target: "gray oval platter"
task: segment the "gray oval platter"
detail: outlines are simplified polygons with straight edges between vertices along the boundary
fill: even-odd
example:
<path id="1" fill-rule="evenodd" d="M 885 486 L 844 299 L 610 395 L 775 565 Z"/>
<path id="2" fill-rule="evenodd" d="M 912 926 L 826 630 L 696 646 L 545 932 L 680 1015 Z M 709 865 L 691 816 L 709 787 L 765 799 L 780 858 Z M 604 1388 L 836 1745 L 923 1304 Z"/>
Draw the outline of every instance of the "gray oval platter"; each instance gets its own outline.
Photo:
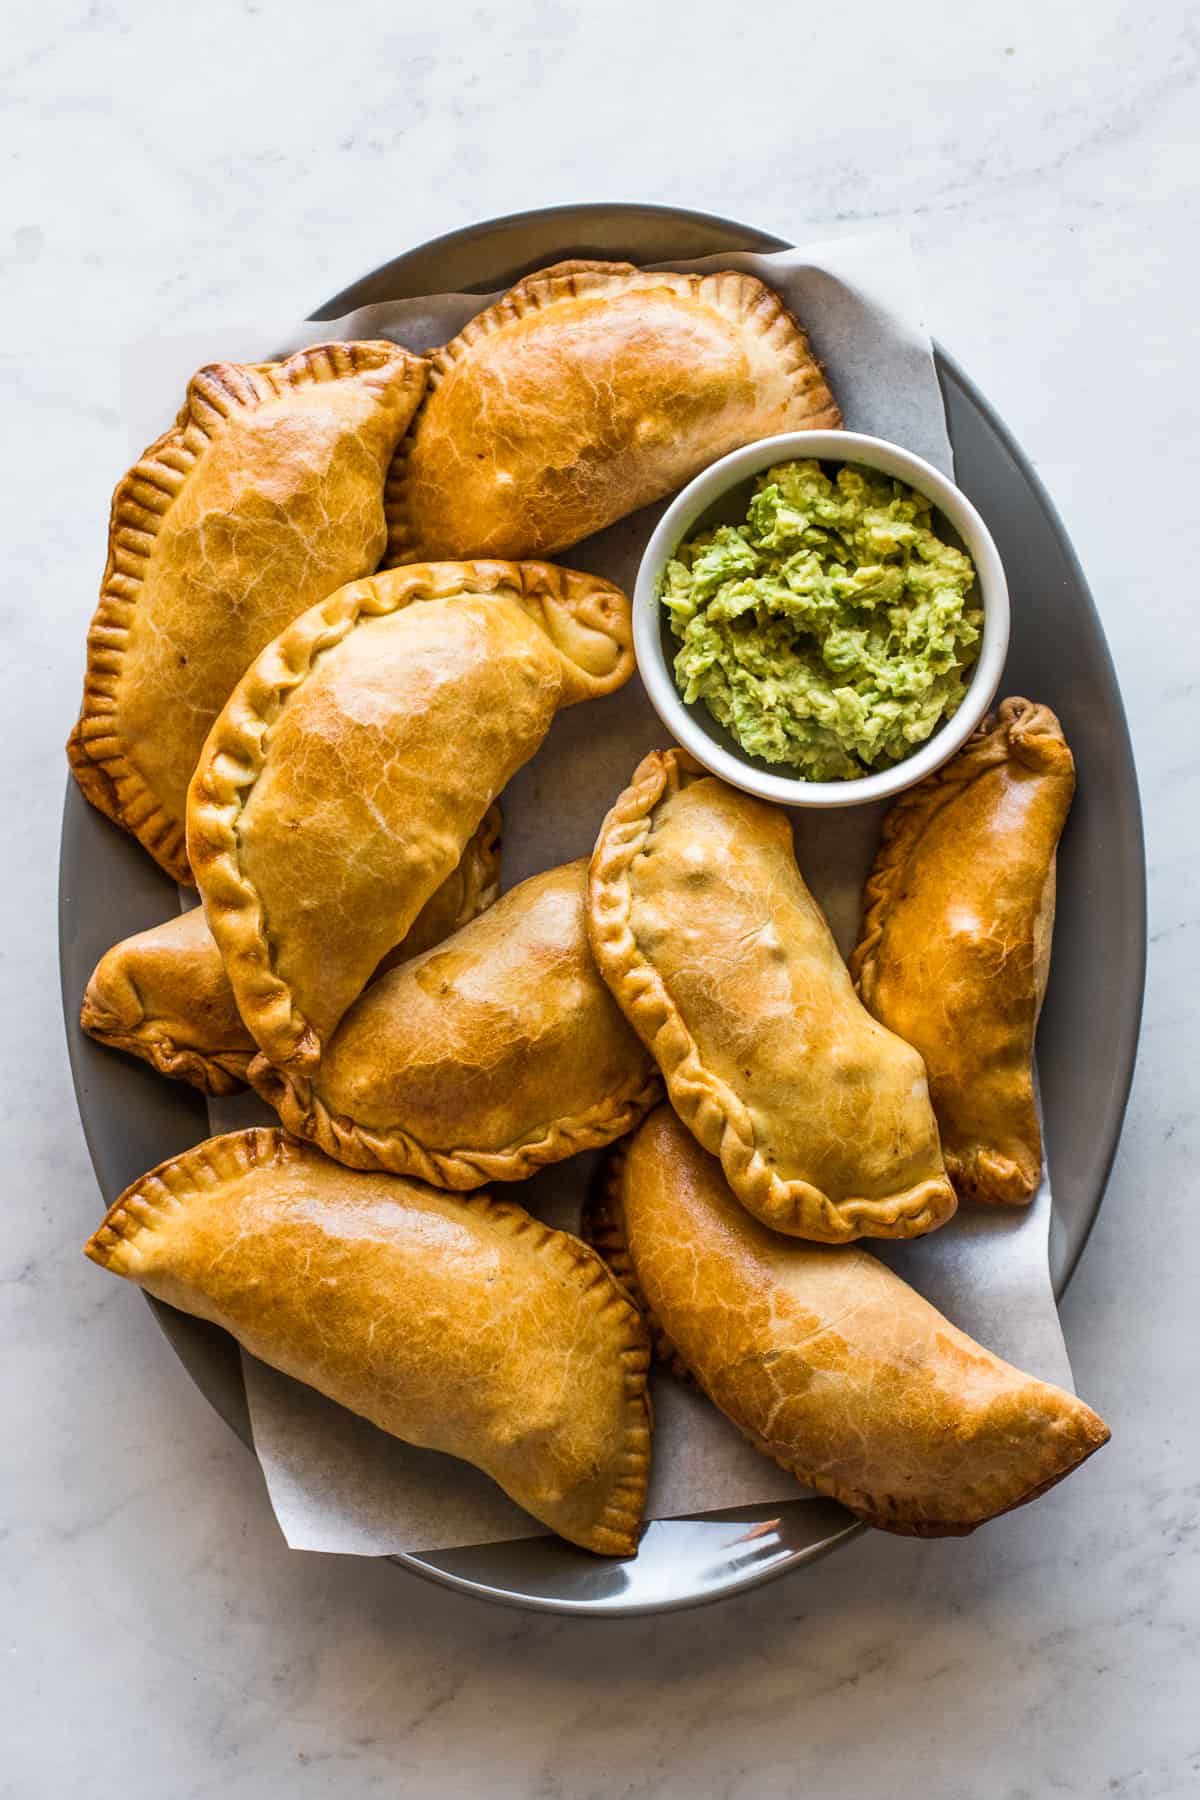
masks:
<path id="1" fill-rule="evenodd" d="M 1086 581 L 1053 506 L 1021 450 L 952 358 L 939 349 L 936 355 L 960 484 L 988 521 L 1007 569 L 1013 604 L 1012 643 L 1001 691 L 1033 694 L 1057 710 L 1078 758 L 1080 787 L 1061 850 L 1054 964 L 1039 1035 L 1039 1064 L 1054 1200 L 1051 1255 L 1056 1292 L 1068 1282 L 1098 1210 L 1121 1129 L 1135 1058 L 1144 980 L 1146 935 L 1144 850 L 1134 762 L 1117 682 Z M 806 1499 L 706 1517 L 652 1523 L 635 1560 L 611 1564 L 551 1538 L 391 1559 L 428 1578 L 500 1602 L 539 1610 L 617 1616 L 675 1609 L 722 1598 L 812 1561 L 863 1529 L 844 1509 L 826 1500 Z M 80 1114 L 102 1194 L 110 1203 L 135 1176 L 207 1136 L 207 1114 L 199 1094 L 91 1041 L 77 1025 L 82 994 L 95 963 L 112 943 L 177 911 L 177 891 L 132 839 L 109 824 L 68 781 L 60 867 L 60 957 L 67 1036 Z M 783 249 L 784 240 L 729 220 L 670 208 L 605 204 L 551 209 L 481 223 L 409 251 L 344 290 L 313 316 L 328 319 L 365 304 L 424 293 L 499 290 L 526 271 L 572 255 L 658 263 L 726 251 Z M 151 1301 L 164 1332 L 200 1390 L 248 1445 L 250 1429 L 236 1345 L 219 1330 Z M 765 1520 L 776 1521 L 762 1536 L 747 1535 Z"/>

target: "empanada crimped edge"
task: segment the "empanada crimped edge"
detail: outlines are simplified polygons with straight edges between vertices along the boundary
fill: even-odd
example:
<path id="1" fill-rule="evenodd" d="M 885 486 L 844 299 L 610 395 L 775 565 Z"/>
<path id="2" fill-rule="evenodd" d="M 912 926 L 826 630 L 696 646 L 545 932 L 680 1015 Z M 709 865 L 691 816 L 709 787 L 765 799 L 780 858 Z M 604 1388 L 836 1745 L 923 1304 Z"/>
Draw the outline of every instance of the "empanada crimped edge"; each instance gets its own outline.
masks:
<path id="1" fill-rule="evenodd" d="M 937 812 L 977 778 L 1012 758 L 1046 773 L 1073 770 L 1073 758 L 1054 715 L 1044 706 L 1016 696 L 1007 699 L 981 722 L 958 753 L 934 773 L 896 798 L 884 818 L 879 851 L 865 886 L 861 932 L 848 964 L 855 986 L 868 989 L 874 974 L 874 957 L 883 933 L 888 908 L 925 830 Z"/>
<path id="2" fill-rule="evenodd" d="M 1030 1486 L 1017 1478 L 997 1495 L 994 1484 L 965 1488 L 961 1497 L 981 1511 L 981 1518 L 932 1520 L 914 1515 L 911 1499 L 900 1493 L 868 1492 L 825 1479 L 811 1468 L 779 1454 L 743 1425 L 736 1426 L 752 1447 L 799 1482 L 843 1504 L 871 1527 L 898 1535 L 928 1539 L 967 1536 L 992 1519 L 1022 1507 L 1057 1485 L 1111 1439 L 1108 1427 L 1090 1408 L 1079 1402 L 1067 1436 L 1078 1454 L 1063 1467 L 1063 1458 L 1047 1450 L 1041 1463 L 1047 1474 Z M 581 1226 L 582 1237 L 602 1256 L 642 1313 L 649 1330 L 655 1359 L 685 1384 L 708 1392 L 680 1356 L 644 1296 L 629 1252 L 625 1230 L 623 1189 L 633 1138 L 616 1147 L 586 1203 Z M 868 1256 L 872 1253 L 859 1245 L 842 1251 L 835 1248 L 827 1253 Z M 803 1253 L 804 1241 L 795 1241 L 794 1248 Z M 963 1335 L 945 1321 L 956 1337 Z M 653 1130 L 653 1118 L 644 1127 Z"/>
<path id="3" fill-rule="evenodd" d="M 107 558 L 98 603 L 89 629 L 82 709 L 66 745 L 73 776 L 90 803 L 133 836 L 176 882 L 194 885 L 185 846 L 185 821 L 170 813 L 133 763 L 117 726 L 117 696 L 123 661 L 147 564 L 170 508 L 208 444 L 234 409 L 254 402 L 259 381 L 270 395 L 367 370 L 407 364 L 408 382 L 425 388 L 426 361 L 387 341 L 334 342 L 310 346 L 279 362 L 211 364 L 196 372 L 175 423 L 153 443 L 119 481 L 111 502 Z"/>
<path id="4" fill-rule="evenodd" d="M 532 1231 L 538 1234 L 537 1254 L 555 1257 L 565 1282 L 580 1283 L 597 1310 L 619 1307 L 630 1323 L 626 1341 L 619 1350 L 625 1390 L 626 1440 L 609 1500 L 592 1528 L 586 1548 L 610 1556 L 636 1555 L 651 1464 L 653 1419 L 648 1382 L 649 1353 L 643 1317 L 600 1256 L 581 1239 L 546 1226 L 516 1204 L 478 1193 L 457 1196 L 458 1204 L 487 1218 L 514 1238 Z M 104 1269 L 137 1281 L 135 1244 L 142 1232 L 152 1232 L 163 1213 L 186 1206 L 189 1195 L 241 1176 L 251 1169 L 310 1154 L 305 1146 L 281 1129 L 257 1127 L 209 1140 L 147 1172 L 120 1195 L 84 1248 L 84 1254 Z"/>
<path id="5" fill-rule="evenodd" d="M 128 968 L 121 954 L 131 940 L 122 940 L 101 958 L 91 976 L 81 1004 L 80 1025 L 95 1041 L 144 1061 L 165 1077 L 185 1082 L 208 1095 L 225 1098 L 247 1086 L 247 1070 L 259 1050 L 247 1032 L 245 1048 L 207 1049 L 180 1044 L 169 1023 L 149 1013 L 135 973 Z M 493 904 L 500 892 L 502 809 L 496 801 L 465 848 L 457 870 L 448 882 L 459 880 L 457 913 L 444 923 L 438 918 L 445 887 L 434 892 L 401 944 L 384 959 L 380 969 L 389 968 L 456 931 Z M 219 960 L 219 952 L 213 942 L 211 955 Z M 228 1005 L 235 1006 L 231 990 Z"/>
<path id="6" fill-rule="evenodd" d="M 585 1198 L 580 1227 L 580 1236 L 604 1261 L 640 1312 L 649 1331 L 655 1362 L 668 1370 L 676 1379 L 695 1389 L 700 1385 L 683 1361 L 646 1300 L 629 1252 L 624 1225 L 622 1191 L 630 1139 L 612 1145 Z"/>
<path id="7" fill-rule="evenodd" d="M 274 970 L 268 924 L 260 896 L 243 869 L 239 852 L 238 819 L 266 762 L 272 728 L 288 700 L 301 688 L 322 654 L 344 640 L 362 619 L 387 616 L 423 600 L 450 598 L 459 593 L 510 593 L 530 614 L 539 616 L 566 669 L 564 704 L 613 692 L 627 680 L 635 667 L 628 602 L 618 589 L 604 579 L 540 562 L 477 561 L 415 564 L 350 583 L 297 618 L 252 663 L 214 724 L 188 793 L 188 857 L 204 892 L 206 912 L 219 908 L 224 935 L 222 954 L 254 978 L 253 1018 L 246 1016 L 251 1004 L 244 990 L 238 1000 L 251 1033 L 260 1040 L 263 1028 L 300 1046 L 299 1061 L 316 1061 L 315 1036 L 293 999 L 290 986 Z M 582 621 L 596 635 L 608 635 L 615 650 L 610 670 L 592 674 L 560 648 L 561 622 Z"/>
<path id="8" fill-rule="evenodd" d="M 924 834 L 942 808 L 954 802 L 980 777 L 1010 761 L 1019 762 L 1034 772 L 1074 779 L 1074 760 L 1057 718 L 1047 706 L 1012 695 L 982 721 L 959 752 L 941 768 L 896 799 L 884 817 L 879 850 L 865 885 L 859 938 L 848 961 L 851 977 L 864 1003 L 871 1011 L 878 951 L 893 902 L 918 851 Z M 1019 1202 L 1031 1198 L 1038 1184 L 1010 1156 L 989 1148 L 989 1184 Z M 974 1191 L 975 1176 L 952 1145 L 943 1141 L 943 1154 L 950 1180 L 967 1192 Z"/>
<path id="9" fill-rule="evenodd" d="M 452 1151 L 435 1150 L 399 1127 L 374 1131 L 329 1110 L 307 1075 L 279 1069 L 260 1053 L 250 1064 L 247 1077 L 253 1089 L 277 1111 L 286 1130 L 316 1145 L 346 1167 L 367 1171 L 377 1170 L 424 1180 L 431 1186 L 463 1193 L 490 1181 L 513 1182 L 524 1180 L 540 1169 L 590 1149 L 602 1148 L 633 1129 L 662 1095 L 656 1074 L 640 1081 L 627 1093 L 606 1097 L 585 1112 L 555 1120 L 539 1138 L 519 1139 L 499 1150 L 486 1151 L 460 1147 Z"/>
<path id="10" fill-rule="evenodd" d="M 838 1204 L 805 1180 L 781 1180 L 757 1146 L 751 1113 L 736 1093 L 703 1065 L 698 1046 L 660 975 L 639 949 L 631 924 L 631 866 L 649 835 L 652 812 L 665 791 L 706 773 L 687 751 L 674 749 L 649 753 L 602 824 L 589 871 L 588 929 L 598 966 L 625 1015 L 658 1062 L 674 1109 L 703 1147 L 717 1157 L 751 1211 L 765 1223 L 804 1218 L 803 1236 L 825 1243 L 846 1243 L 862 1236 L 909 1237 L 934 1229 L 945 1220 L 947 1183 L 931 1178 L 902 1193 L 879 1200 L 858 1197 Z"/>
<path id="11" fill-rule="evenodd" d="M 802 375 L 802 388 L 826 387 L 827 405 L 812 419 L 810 429 L 841 429 L 844 420 L 825 382 L 823 367 L 811 349 L 807 333 L 776 292 L 755 276 L 732 269 L 705 274 L 644 270 L 630 263 L 570 258 L 525 276 L 490 306 L 471 318 L 448 343 L 431 353 L 430 377 L 422 401 L 393 459 L 384 489 L 384 508 L 389 537 L 384 566 L 393 567 L 419 551 L 407 511 L 407 456 L 424 407 L 446 371 L 478 342 L 506 325 L 572 296 L 603 294 L 608 289 L 627 290 L 633 281 L 651 289 L 665 285 L 684 290 L 729 317 L 752 323 L 762 336 L 794 349 L 794 370 Z"/>

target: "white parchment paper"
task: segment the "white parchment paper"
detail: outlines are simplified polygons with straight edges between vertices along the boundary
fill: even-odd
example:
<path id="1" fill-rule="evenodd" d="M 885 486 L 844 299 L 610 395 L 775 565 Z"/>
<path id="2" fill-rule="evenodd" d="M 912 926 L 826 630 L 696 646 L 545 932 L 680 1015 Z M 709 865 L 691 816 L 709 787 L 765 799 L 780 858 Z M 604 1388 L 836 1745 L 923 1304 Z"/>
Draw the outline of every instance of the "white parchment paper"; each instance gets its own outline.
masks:
<path id="1" fill-rule="evenodd" d="M 256 1448 L 280 1526 L 293 1548 L 372 1555 L 433 1550 L 540 1535 L 540 1528 L 477 1471 L 443 1455 L 406 1446 L 245 1354 L 243 1364 Z M 952 475 L 952 456 L 910 248 L 906 236 L 889 231 L 763 256 L 744 254 L 673 265 L 686 268 L 742 267 L 773 285 L 805 324 L 851 428 L 899 441 Z M 1031 1208 L 1011 1213 L 966 1208 L 943 1230 L 911 1244 L 870 1246 L 965 1331 L 1021 1367 L 1069 1388 L 1071 1375 L 1048 1274 L 1050 1191 L 1046 1181 Z M 643 754 L 666 737 L 636 677 L 618 696 L 560 714 L 538 755 L 515 777 L 504 794 L 504 886 L 591 850 L 601 819 Z M 372 306 L 332 322 L 253 321 L 140 345 L 125 359 L 125 395 L 134 455 L 173 417 L 188 377 L 197 366 L 216 359 L 261 360 L 329 338 L 386 337 L 419 351 L 442 343 L 489 300 L 486 296 L 445 295 Z M 703 1399 L 655 1375 L 656 1461 L 646 1516 L 671 1517 L 797 1497 L 796 1483 L 754 1452 Z M 876 847 L 881 808 L 795 815 L 798 860 L 845 951 L 854 940 L 863 881 Z M 654 506 L 566 553 L 562 560 L 607 576 L 631 591 L 642 548 L 662 509 Z M 549 1223 L 573 1229 L 598 1157 L 582 1156 L 542 1172 L 518 1190 L 521 1202 Z M 208 1104 L 214 1133 L 275 1119 L 250 1095 Z"/>

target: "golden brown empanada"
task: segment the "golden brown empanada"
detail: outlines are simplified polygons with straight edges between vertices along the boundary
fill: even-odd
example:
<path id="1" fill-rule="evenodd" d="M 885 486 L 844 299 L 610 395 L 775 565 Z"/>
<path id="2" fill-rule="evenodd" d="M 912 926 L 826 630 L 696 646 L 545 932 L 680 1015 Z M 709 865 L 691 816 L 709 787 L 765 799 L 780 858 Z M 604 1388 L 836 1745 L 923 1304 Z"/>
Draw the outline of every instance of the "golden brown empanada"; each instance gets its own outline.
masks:
<path id="1" fill-rule="evenodd" d="M 249 1130 L 211 1140 L 148 1173 L 121 1196 L 85 1249 L 89 1257 L 169 1304 L 228 1329 L 251 1353 L 405 1441 L 458 1456 L 483 1470 L 534 1517 L 583 1548 L 612 1555 L 634 1555 L 650 1465 L 651 1421 L 647 1392 L 648 1348 L 643 1321 L 599 1258 L 577 1239 L 543 1226 L 520 1208 L 479 1194 L 464 1199 L 388 1175 L 351 1173 L 278 1130 Z"/>
<path id="2" fill-rule="evenodd" d="M 748 442 L 783 431 L 840 427 L 842 418 L 803 330 L 772 291 L 750 275 L 729 271 L 705 275 L 640 271 L 628 263 L 565 262 L 526 277 L 433 356 L 428 394 L 388 481 L 389 564 L 463 555 L 530 556 L 564 548 L 679 487 L 717 457 Z"/>
<path id="3" fill-rule="evenodd" d="M 866 889 L 861 935 L 850 964 L 861 998 L 873 1015 L 915 1047 L 925 1060 L 948 1172 L 962 1196 L 998 1204 L 1024 1204 L 1035 1194 L 1041 1173 L 1041 1137 L 1033 1087 L 1033 1043 L 1048 974 L 1054 914 L 1056 847 L 1074 792 L 1074 763 L 1057 717 L 1045 707 L 1012 697 L 987 719 L 948 764 L 899 798 L 886 816 L 881 846 Z"/>
<path id="4" fill-rule="evenodd" d="M 705 1148 L 720 1156 L 728 1181 L 749 1211 L 779 1231 L 826 1242 L 918 1235 L 943 1223 L 954 1211 L 920 1056 L 876 1023 L 859 1004 L 831 933 L 797 869 L 788 815 L 710 777 L 682 750 L 648 755 L 603 823 L 590 866 L 589 930 L 597 964 L 626 1016 L 656 1057 L 674 1108 Z"/>
<path id="5" fill-rule="evenodd" d="M 592 1199 L 583 1230 L 650 1312 L 658 1354 L 694 1376 L 707 1394 L 760 1451 L 881 1530 L 925 1537 L 966 1534 L 990 1518 L 1030 1500 L 1067 1475 L 1110 1437 L 1104 1422 L 1077 1397 L 1013 1368 L 968 1338 L 878 1260 L 859 1248 L 803 1244 L 763 1229 L 738 1203 L 715 1160 L 700 1149 L 669 1108 L 663 1107 L 614 1153 L 608 1186 Z"/>
<path id="6" fill-rule="evenodd" d="M 142 1058 L 164 1075 L 184 1080 L 210 1095 L 229 1095 L 242 1086 L 257 1047 L 241 1020 L 220 954 L 209 930 L 202 907 L 198 907 L 114 945 L 101 959 L 88 984 L 81 1010 L 81 1027 L 99 1041 Z M 467 846 L 459 866 L 426 903 L 403 941 L 383 959 L 380 972 L 441 942 L 493 903 L 498 893 L 500 809 L 494 805 Z"/>
<path id="7" fill-rule="evenodd" d="M 662 1093 L 653 1063 L 624 1020 L 592 963 L 585 923 L 586 863 L 581 860 L 528 879 L 439 948 L 409 961 L 372 984 L 344 1017 L 314 1074 L 281 1072 L 259 1057 L 248 1077 L 290 1130 L 351 1166 L 415 1175 L 439 1186 L 467 1190 L 490 1180 L 520 1180 L 544 1165 L 610 1142 L 631 1128 Z"/>
<path id="8" fill-rule="evenodd" d="M 209 727 L 249 662 L 291 619 L 339 587 L 377 567 L 386 543 L 383 500 L 384 475 L 424 389 L 428 364 L 388 342 L 314 345 L 277 364 L 213 364 L 194 375 L 176 423 L 123 479 L 113 497 L 107 565 L 90 633 L 82 712 L 67 748 L 74 774 L 89 801 L 136 837 L 174 879 L 191 881 L 184 844 L 186 792 Z"/>
<path id="9" fill-rule="evenodd" d="M 620 591 L 602 579 L 546 565 L 478 562 L 402 568 L 347 587 L 298 619 L 251 665 L 213 727 L 191 786 L 188 827 L 189 856 L 246 1027 L 272 1062 L 308 1069 L 387 951 L 404 936 L 420 908 L 459 861 L 465 843 L 506 781 L 538 748 L 558 707 L 612 692 L 633 672 L 629 603 Z"/>

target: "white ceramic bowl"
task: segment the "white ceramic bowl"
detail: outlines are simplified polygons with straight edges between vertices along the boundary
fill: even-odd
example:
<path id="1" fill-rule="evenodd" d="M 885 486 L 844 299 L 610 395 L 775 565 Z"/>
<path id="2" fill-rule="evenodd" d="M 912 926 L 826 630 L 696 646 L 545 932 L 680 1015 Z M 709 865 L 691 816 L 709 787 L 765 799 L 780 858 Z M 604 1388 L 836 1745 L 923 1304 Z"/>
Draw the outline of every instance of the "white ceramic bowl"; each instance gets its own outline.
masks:
<path id="1" fill-rule="evenodd" d="M 780 435 L 755 442 L 720 459 L 691 481 L 665 512 L 643 555 L 636 583 L 633 610 L 634 637 L 640 672 L 653 706 L 672 736 L 712 773 L 739 788 L 781 805 L 821 808 L 883 800 L 911 786 L 949 760 L 984 717 L 998 687 L 1007 652 L 1010 622 L 1007 584 L 995 543 L 975 507 L 951 481 L 922 459 L 891 442 L 856 433 L 815 431 Z M 985 616 L 982 646 L 965 696 L 954 716 L 903 761 L 883 771 L 847 781 L 818 783 L 772 771 L 772 766 L 744 754 L 701 702 L 686 706 L 675 684 L 672 666 L 676 641 L 656 594 L 663 569 L 681 543 L 730 490 L 749 485 L 754 476 L 778 462 L 810 459 L 864 465 L 896 478 L 925 495 L 957 533 L 973 559 L 977 577 L 976 594 Z"/>

